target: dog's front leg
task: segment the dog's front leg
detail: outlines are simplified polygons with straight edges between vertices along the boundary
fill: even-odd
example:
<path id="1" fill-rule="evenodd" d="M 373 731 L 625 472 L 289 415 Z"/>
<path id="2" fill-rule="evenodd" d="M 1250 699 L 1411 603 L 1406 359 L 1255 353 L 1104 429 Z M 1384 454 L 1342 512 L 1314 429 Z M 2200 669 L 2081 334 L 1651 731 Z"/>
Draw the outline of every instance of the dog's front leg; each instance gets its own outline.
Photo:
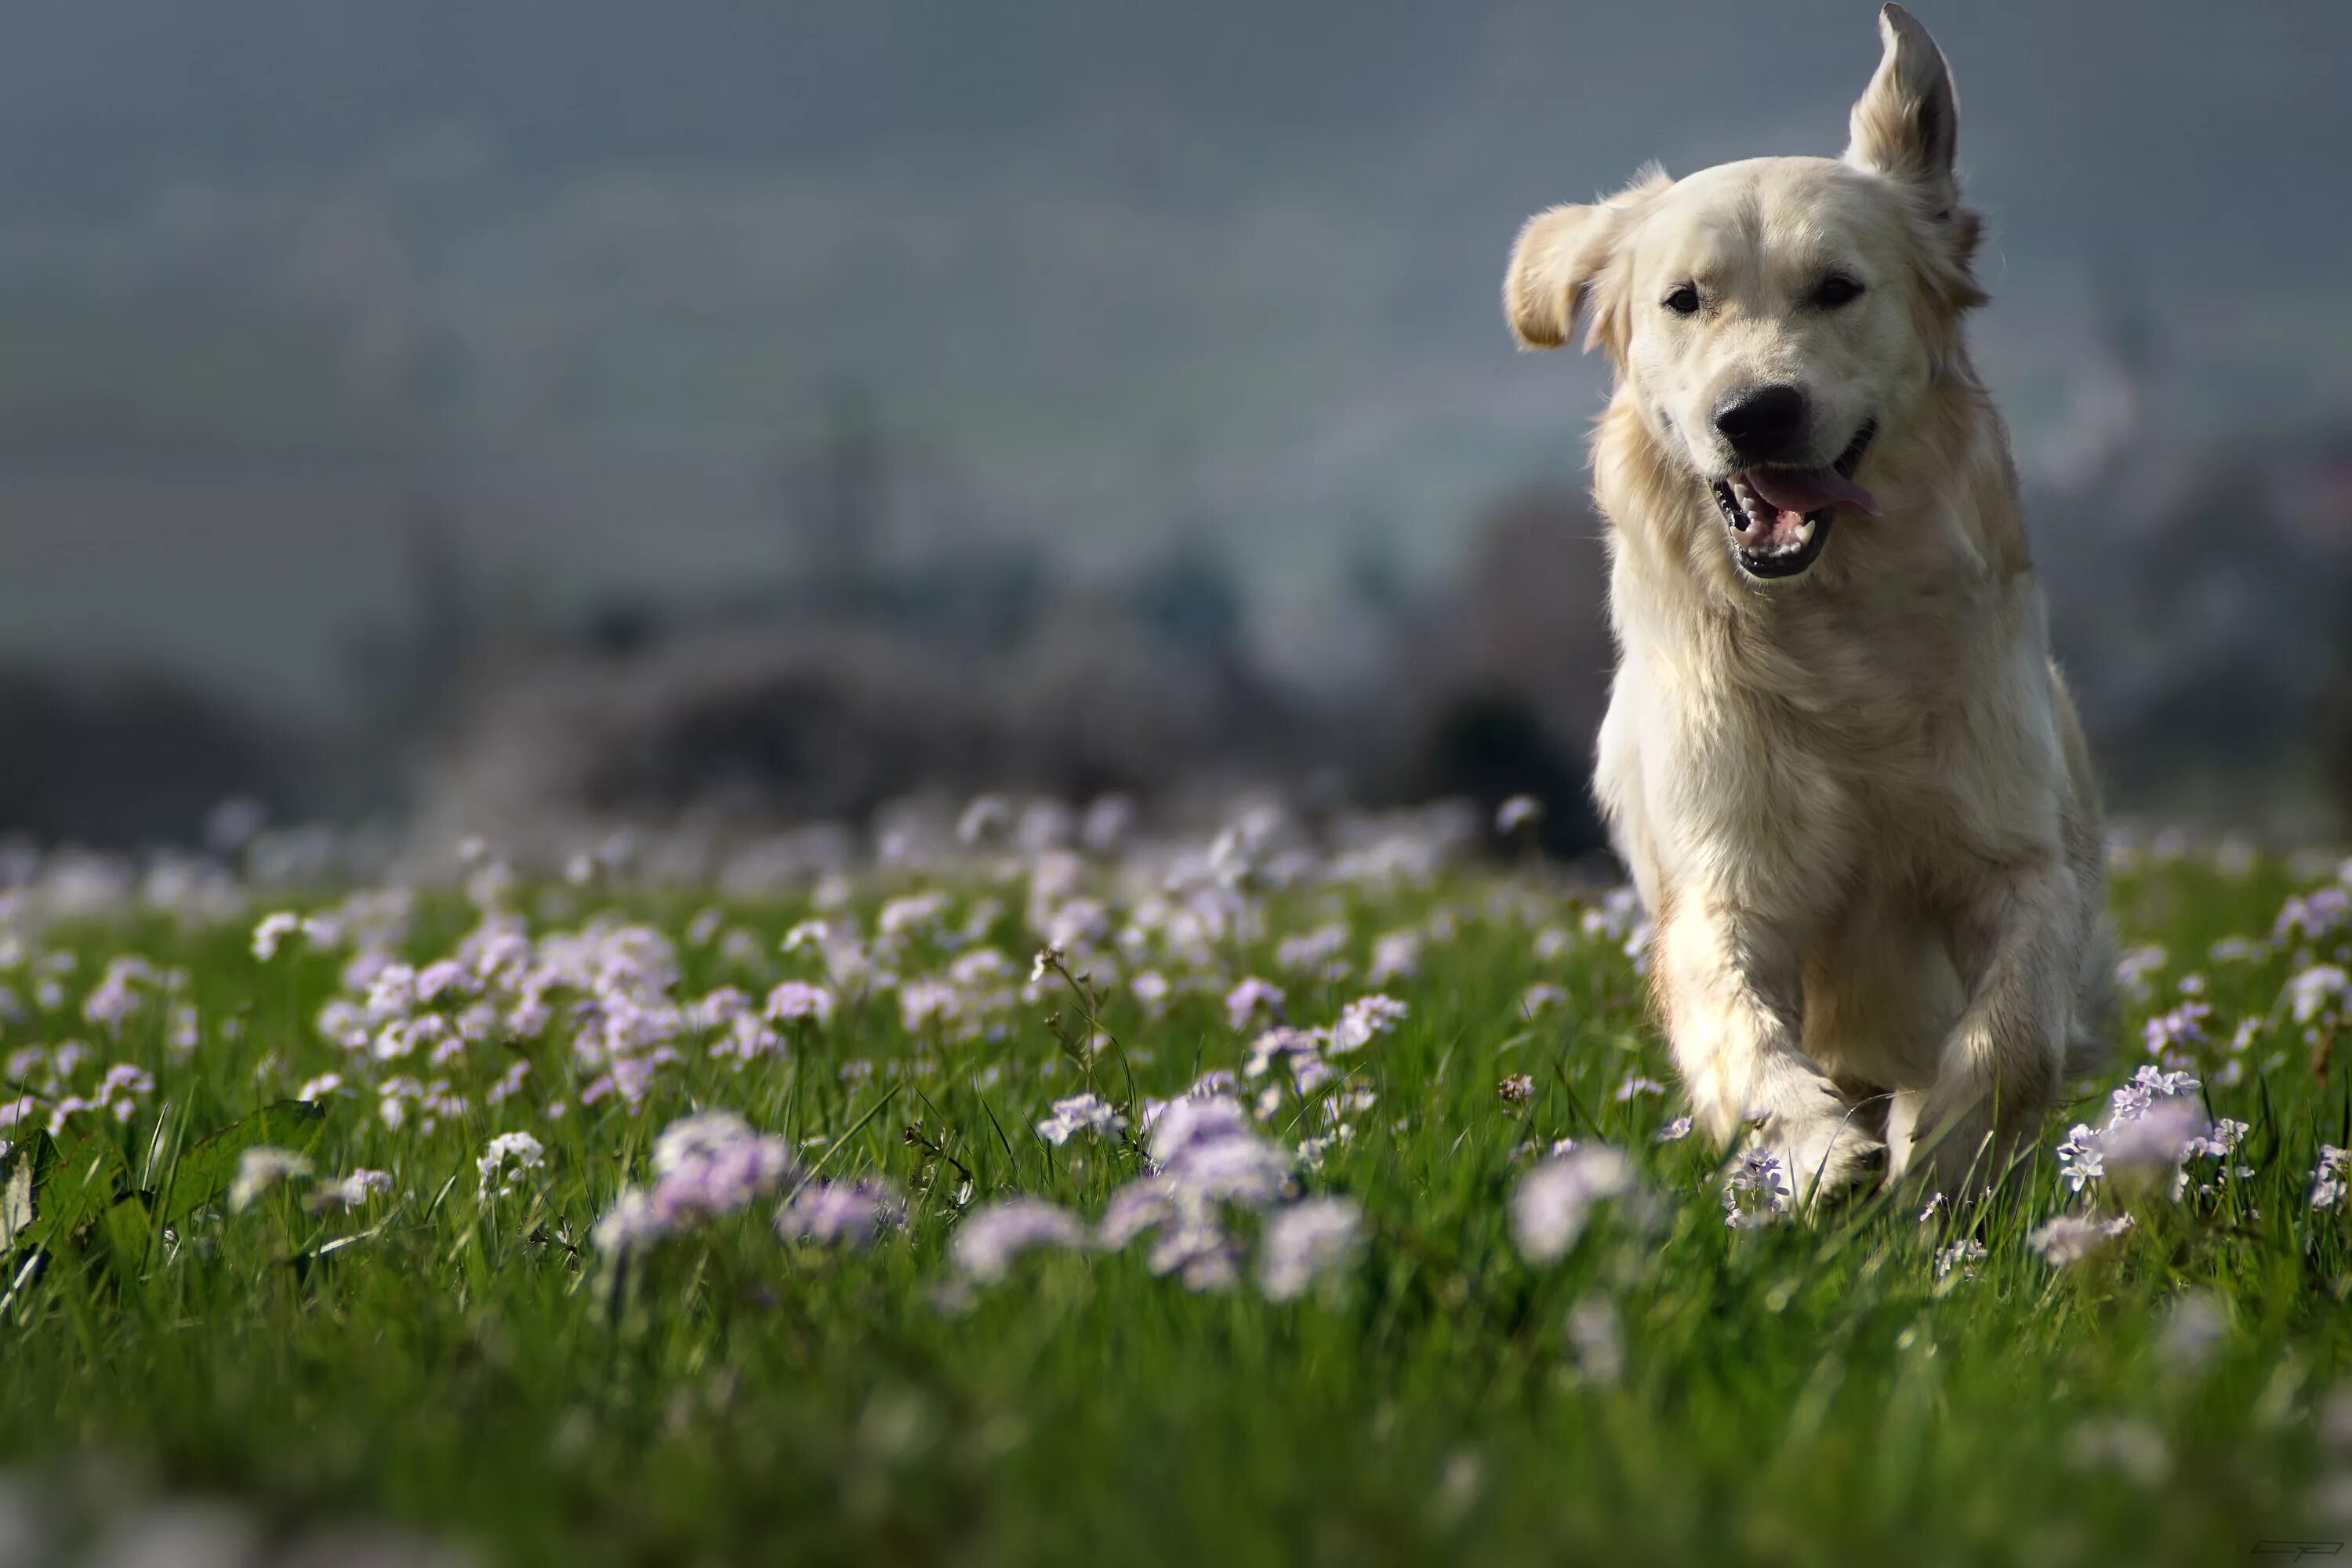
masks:
<path id="1" fill-rule="evenodd" d="M 1965 973 L 1975 977 L 1969 1005 L 1943 1048 L 1935 1083 L 1926 1094 L 1900 1096 L 1889 1121 L 1894 1163 L 1925 1186 L 1958 1197 L 1966 1185 L 1988 1185 L 2003 1170 L 2020 1141 L 2037 1131 L 2057 1091 L 2070 1029 L 2074 984 L 2094 916 L 2085 909 L 2080 885 L 2054 858 L 1993 877 L 1968 900 L 1955 926 L 1955 948 Z"/>
<path id="2" fill-rule="evenodd" d="M 1844 1099 L 1801 1048 L 1801 988 L 1795 943 L 1773 922 L 1722 905 L 1673 901 L 1661 920 L 1654 950 L 1654 984 L 1675 1057 L 1698 1119 L 1720 1144 L 1728 1146 L 1750 1125 L 1759 1143 L 1780 1156 L 1799 1203 L 1853 1180 L 1873 1161 L 1882 1145 L 1853 1119 Z"/>

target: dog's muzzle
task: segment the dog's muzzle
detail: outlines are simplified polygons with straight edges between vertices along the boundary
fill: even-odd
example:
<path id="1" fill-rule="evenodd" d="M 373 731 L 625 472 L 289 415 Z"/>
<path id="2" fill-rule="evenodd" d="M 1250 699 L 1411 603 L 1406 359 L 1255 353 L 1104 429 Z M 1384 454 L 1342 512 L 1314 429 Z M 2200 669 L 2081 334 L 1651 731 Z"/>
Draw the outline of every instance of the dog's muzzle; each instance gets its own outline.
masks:
<path id="1" fill-rule="evenodd" d="M 1729 532 L 1733 560 L 1748 576 L 1763 580 L 1784 579 L 1802 574 L 1817 560 L 1825 547 L 1835 510 L 1843 506 L 1876 516 L 1877 502 L 1852 479 L 1875 431 L 1875 421 L 1865 421 L 1840 457 L 1828 468 L 1810 469 L 1772 466 L 1750 468 L 1708 483 Z"/>

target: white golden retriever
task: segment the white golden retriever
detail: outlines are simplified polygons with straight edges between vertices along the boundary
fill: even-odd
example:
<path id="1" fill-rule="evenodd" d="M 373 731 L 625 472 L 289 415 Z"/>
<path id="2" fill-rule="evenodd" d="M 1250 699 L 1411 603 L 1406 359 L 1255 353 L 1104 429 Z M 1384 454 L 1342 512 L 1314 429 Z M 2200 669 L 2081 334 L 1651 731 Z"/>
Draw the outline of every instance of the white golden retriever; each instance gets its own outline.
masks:
<path id="1" fill-rule="evenodd" d="M 1961 318 L 1986 300 L 1970 275 L 1980 220 L 1961 205 L 1955 166 L 1958 100 L 1940 50 L 1913 16 L 1893 4 L 1881 11 L 1884 58 L 1853 110 L 1843 158 L 1759 157 L 1673 179 L 1653 169 L 1612 198 L 1541 212 L 1520 233 L 1504 286 L 1508 321 L 1527 346 L 1559 346 L 1581 319 L 1612 359 L 1616 384 L 1594 440 L 1595 497 L 1612 526 L 1612 615 L 1621 658 L 1598 749 L 1596 790 L 1656 926 L 1651 968 L 1656 1002 L 1699 1122 L 1724 1144 L 1746 1136 L 1780 1157 L 1801 1202 L 1885 1168 L 1958 1197 L 1987 1182 L 2041 1123 L 2065 1075 L 2096 1062 L 2113 965 L 2103 918 L 2101 811 L 2072 701 L 2049 660 L 2044 604 L 2023 531 L 2004 425 L 1969 364 Z"/>

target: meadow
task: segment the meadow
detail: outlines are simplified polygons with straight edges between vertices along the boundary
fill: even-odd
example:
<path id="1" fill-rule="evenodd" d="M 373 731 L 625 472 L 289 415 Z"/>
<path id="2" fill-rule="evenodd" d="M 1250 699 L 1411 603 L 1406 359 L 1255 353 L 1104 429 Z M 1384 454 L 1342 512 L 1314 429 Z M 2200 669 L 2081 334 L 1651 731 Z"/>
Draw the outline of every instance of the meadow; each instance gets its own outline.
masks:
<path id="1" fill-rule="evenodd" d="M 27 873 L 0 915 L 0 1561 L 98 1562 L 124 1518 L 194 1499 L 232 1510 L 253 1561 L 342 1522 L 496 1563 L 2202 1563 L 2307 1552 L 2352 1536 L 2352 1098 L 2336 1046 L 2351 1007 L 2352 868 L 2173 837 L 2118 844 L 2113 882 L 2125 997 L 2112 1070 L 2083 1085 L 2005 1186 L 1965 1204 L 1868 1192 L 1810 1218 L 1788 1212 L 1785 1174 L 1693 1135 L 1643 997 L 1641 913 L 1624 895 L 1527 863 L 1472 859 L 1438 816 L 1363 819 L 1313 832 L 1267 811 L 1198 844 L 1139 840 L 1109 817 L 1022 819 L 982 807 L 941 849 L 723 896 L 605 858 L 536 878 L 476 846 L 460 883 L 283 891 L 205 874 L 91 900 Z"/>

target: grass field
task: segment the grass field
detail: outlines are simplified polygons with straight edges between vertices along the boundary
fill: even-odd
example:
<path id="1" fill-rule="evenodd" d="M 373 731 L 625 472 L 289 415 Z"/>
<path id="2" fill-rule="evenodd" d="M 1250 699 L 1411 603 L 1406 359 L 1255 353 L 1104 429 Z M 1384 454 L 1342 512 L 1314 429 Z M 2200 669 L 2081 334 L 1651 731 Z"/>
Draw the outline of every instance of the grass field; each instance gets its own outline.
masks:
<path id="1" fill-rule="evenodd" d="M 5 940 L 0 1195 L 0 1531 L 47 1530 L 63 1562 L 156 1498 L 226 1500 L 265 1543 L 337 1520 L 404 1530 L 511 1563 L 2221 1563 L 2352 1534 L 2352 1213 L 2316 1167 L 2348 1139 L 2341 955 L 2352 931 L 2336 869 L 2173 847 L 2120 857 L 2114 892 L 2129 975 L 2116 1069 L 2052 1123 L 2033 1165 L 2002 1197 L 1961 1211 L 1867 1197 L 1813 1225 L 1776 1214 L 1769 1171 L 1731 1193 L 1704 1137 L 1672 1137 L 1681 1101 L 1643 1005 L 1630 910 L 1525 871 L 1436 865 L 1409 831 L 1339 856 L 1231 839 L 1221 857 L 1044 853 L 832 881 L 805 898 L 728 901 L 612 880 L 541 886 L 484 871 L 468 895 L 382 891 L 51 918 L 20 897 Z M 2116 1110 L 2109 1093 L 2142 1068 L 2174 1076 Z"/>

